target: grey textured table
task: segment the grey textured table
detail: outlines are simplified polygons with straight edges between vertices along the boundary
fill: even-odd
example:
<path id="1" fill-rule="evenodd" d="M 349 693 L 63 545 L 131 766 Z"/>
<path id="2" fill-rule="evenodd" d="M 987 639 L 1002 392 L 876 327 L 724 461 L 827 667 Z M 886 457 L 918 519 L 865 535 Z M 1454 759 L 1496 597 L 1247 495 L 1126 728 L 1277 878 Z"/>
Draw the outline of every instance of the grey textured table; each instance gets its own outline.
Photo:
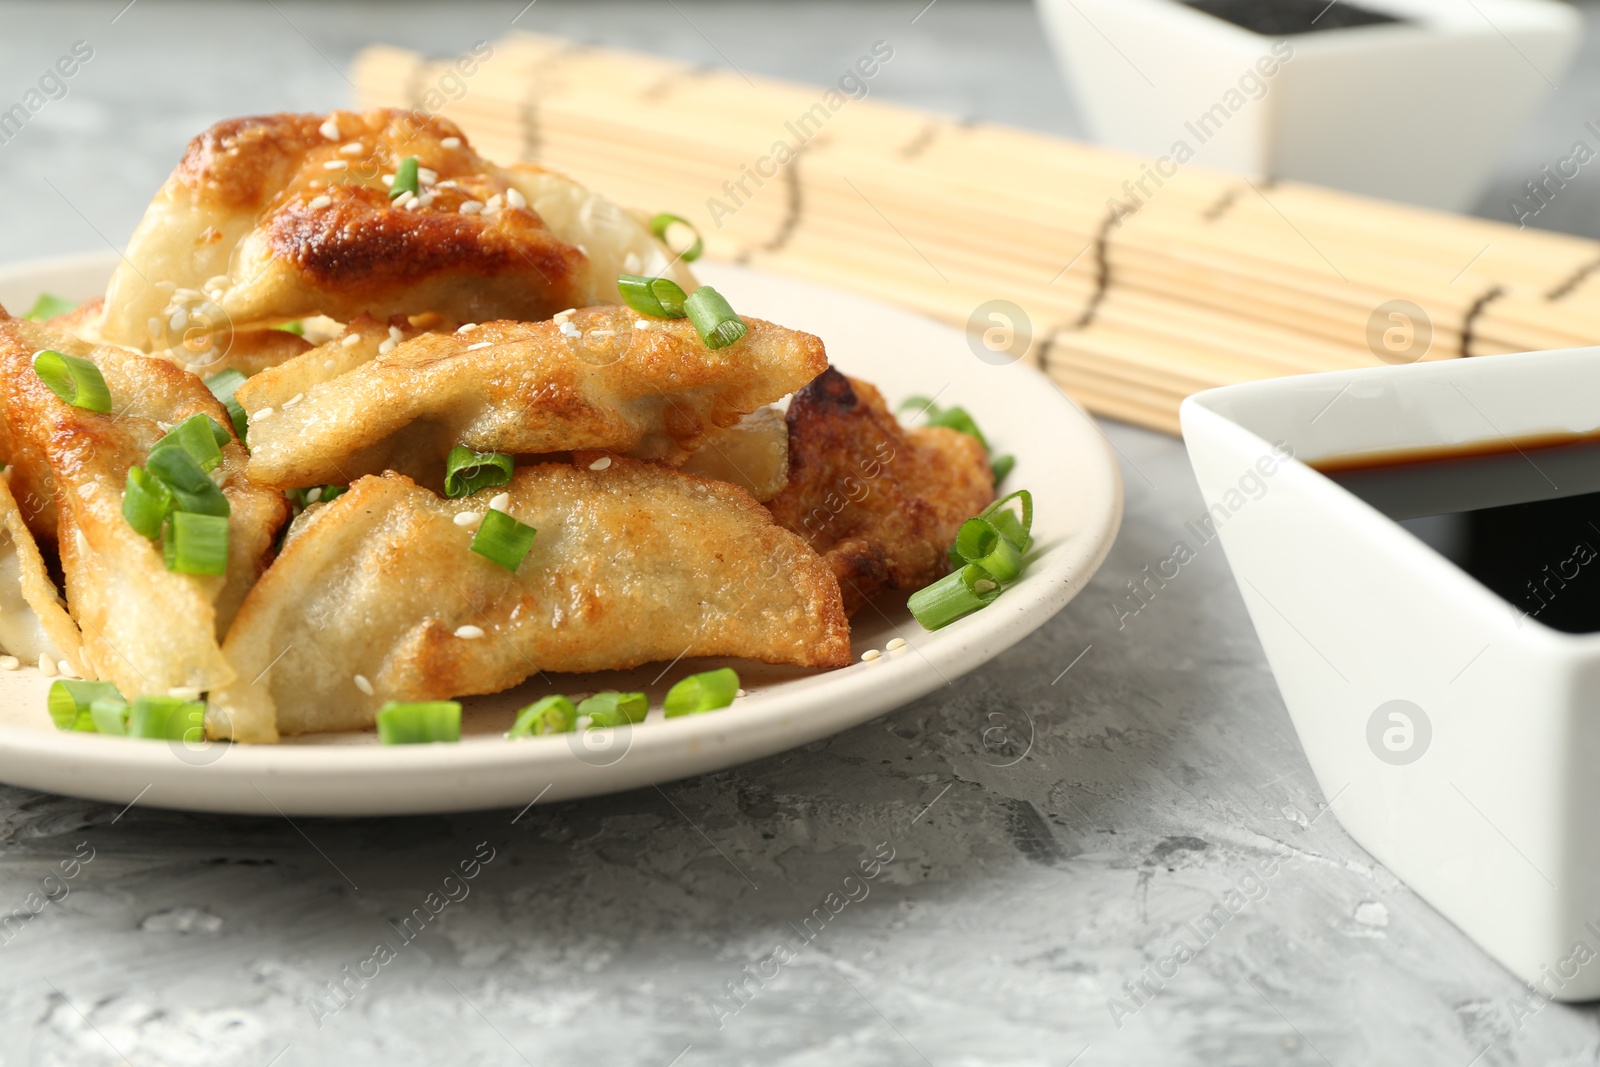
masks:
<path id="1" fill-rule="evenodd" d="M 88 855 L 64 899 L 0 941 L 0 1064 L 197 1065 L 619 1063 L 1043 1065 L 1279 1063 L 1496 1065 L 1595 1062 L 1600 1039 L 1594 1012 L 1552 1005 L 1527 1016 L 1519 984 L 1349 840 L 1324 809 L 1219 549 L 1210 547 L 1122 629 L 1111 606 L 1125 580 L 1162 557 L 1201 504 L 1178 441 L 1107 423 L 1125 462 L 1127 514 L 1117 549 L 1090 587 L 1053 622 L 984 669 L 909 707 L 833 739 L 729 772 L 588 802 L 458 816 L 360 821 L 219 818 L 96 804 L 0 787 L 0 913 L 19 906 L 63 860 Z M 504 31 L 523 4 L 180 4 L 0 4 L 0 108 L 80 38 L 95 57 L 0 155 L 0 259 L 93 249 L 124 238 L 190 135 L 226 114 L 345 105 L 349 58 L 369 40 L 450 52 Z M 824 82 L 877 37 L 894 41 L 897 60 L 874 84 L 883 97 L 1072 135 L 1078 128 L 1029 6 L 941 0 L 912 22 L 926 0 L 876 4 L 540 3 L 521 11 L 519 26 Z M 1510 153 L 1482 213 L 1505 218 L 1504 197 L 1564 149 L 1597 111 L 1595 47 Z M 1108 1007 L 1184 930 L 1234 888 L 1254 898 L 1142 1009 L 1116 1020 Z M 348 978 L 374 951 L 480 844 L 494 859 L 365 985 Z M 1586 171 L 1538 221 L 1596 235 L 1600 190 Z M 798 931 L 813 910 L 861 892 L 808 941 Z M 861 862 L 893 854 L 871 882 L 845 881 Z M 1260 861 L 1282 854 L 1270 877 L 1248 880 Z"/>

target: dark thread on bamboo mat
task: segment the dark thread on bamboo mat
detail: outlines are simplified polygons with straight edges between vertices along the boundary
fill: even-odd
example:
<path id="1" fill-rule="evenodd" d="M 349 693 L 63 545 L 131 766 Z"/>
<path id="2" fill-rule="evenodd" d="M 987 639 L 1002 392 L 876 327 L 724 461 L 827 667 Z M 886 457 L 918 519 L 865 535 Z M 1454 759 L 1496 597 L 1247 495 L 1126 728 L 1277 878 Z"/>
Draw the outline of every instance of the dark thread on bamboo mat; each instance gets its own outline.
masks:
<path id="1" fill-rule="evenodd" d="M 1559 301 L 1572 293 L 1586 279 L 1600 269 L 1600 259 L 1596 259 L 1580 267 L 1546 294 L 1546 299 L 1550 301 Z"/>
<path id="2" fill-rule="evenodd" d="M 914 160 L 926 151 L 932 144 L 937 137 L 941 127 L 941 123 L 937 121 L 930 121 L 909 141 L 898 150 L 900 156 L 906 160 Z"/>
<path id="3" fill-rule="evenodd" d="M 664 75 L 640 92 L 640 99 L 650 102 L 657 102 L 669 95 L 683 82 L 706 77 L 717 72 L 718 68 L 707 66 L 699 66 L 686 69 L 672 71 Z"/>
<path id="4" fill-rule="evenodd" d="M 1470 347 L 1473 340 L 1476 321 L 1488 304 L 1505 294 L 1503 286 L 1496 285 L 1477 299 L 1465 315 L 1461 329 L 1461 338 L 1460 357 L 1467 358 L 1471 356 Z"/>
<path id="5" fill-rule="evenodd" d="M 1202 216 L 1205 221 L 1212 222 L 1217 222 L 1233 207 L 1248 186 L 1242 184 L 1231 187 L 1227 190 L 1209 207 L 1204 211 Z"/>
<path id="6" fill-rule="evenodd" d="M 1078 329 L 1083 329 L 1092 324 L 1098 309 L 1105 297 L 1111 283 L 1111 271 L 1109 257 L 1110 231 L 1113 225 L 1120 225 L 1121 213 L 1113 206 L 1099 228 L 1095 240 L 1095 255 L 1097 270 L 1096 287 L 1076 325 Z"/>
<path id="7" fill-rule="evenodd" d="M 522 101 L 519 110 L 519 122 L 521 129 L 521 157 L 530 161 L 538 161 L 541 155 L 542 139 L 538 92 L 536 88 L 532 88 Z"/>
<path id="8" fill-rule="evenodd" d="M 798 167 L 806 148 L 802 147 L 782 170 L 786 200 L 785 214 L 773 236 L 766 244 L 742 251 L 735 259 L 735 263 L 748 264 L 756 252 L 777 253 L 789 243 L 801 223 L 804 210 L 803 192 Z"/>
<path id="9" fill-rule="evenodd" d="M 418 54 L 411 65 L 409 74 L 405 81 L 404 96 L 408 107 L 415 109 L 421 108 L 423 97 L 426 91 L 427 76 L 429 72 L 429 60 Z"/>

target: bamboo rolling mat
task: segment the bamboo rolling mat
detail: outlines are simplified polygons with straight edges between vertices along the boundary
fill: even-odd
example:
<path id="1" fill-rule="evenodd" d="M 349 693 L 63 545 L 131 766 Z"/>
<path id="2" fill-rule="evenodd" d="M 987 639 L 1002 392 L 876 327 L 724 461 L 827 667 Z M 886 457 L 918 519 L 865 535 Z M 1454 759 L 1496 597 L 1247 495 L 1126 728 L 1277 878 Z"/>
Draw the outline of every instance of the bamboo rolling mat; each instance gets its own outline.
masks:
<path id="1" fill-rule="evenodd" d="M 877 100 L 691 66 L 657 57 L 520 33 L 504 38 L 469 78 L 414 52 L 379 46 L 360 53 L 355 72 L 360 106 L 416 106 L 454 119 L 490 159 L 533 161 L 559 169 L 630 208 L 676 213 L 699 227 L 709 255 L 839 286 L 909 306 L 968 330 L 972 343 L 1008 337 L 985 305 L 999 299 L 1018 305 L 1028 320 L 1008 354 L 1035 363 L 1095 412 L 1172 432 L 1183 396 L 1218 385 L 1287 374 L 1600 343 L 1600 242 L 1409 207 L 1320 188 L 1149 161 L 1039 134 L 953 120 Z"/>

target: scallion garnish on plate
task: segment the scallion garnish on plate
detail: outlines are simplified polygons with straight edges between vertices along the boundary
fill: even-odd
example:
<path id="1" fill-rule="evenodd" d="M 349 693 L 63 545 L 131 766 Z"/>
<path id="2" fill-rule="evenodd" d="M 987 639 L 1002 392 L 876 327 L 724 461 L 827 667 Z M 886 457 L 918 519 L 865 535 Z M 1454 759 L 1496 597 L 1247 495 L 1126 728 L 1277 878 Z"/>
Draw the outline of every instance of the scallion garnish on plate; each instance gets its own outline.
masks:
<path id="1" fill-rule="evenodd" d="M 48 293 L 43 293 L 38 297 L 33 305 L 23 316 L 27 320 L 41 322 L 69 313 L 77 309 L 79 304 Z"/>
<path id="2" fill-rule="evenodd" d="M 981 513 L 963 524 L 949 553 L 953 571 L 911 595 L 906 605 L 924 629 L 937 630 L 995 601 L 1005 586 L 1020 577 L 1031 542 L 1032 498 L 1030 491 L 1020 490 L 989 504 Z"/>
<path id="3" fill-rule="evenodd" d="M 618 288 L 628 306 L 633 310 L 642 314 L 658 318 L 683 318 L 686 314 L 684 307 L 687 297 L 683 289 L 674 281 L 664 278 L 624 274 L 618 277 Z"/>
<path id="4" fill-rule="evenodd" d="M 174 495 L 174 510 L 199 514 L 227 517 L 231 511 L 227 498 L 189 452 L 182 448 L 169 447 L 152 450 L 147 459 L 146 466 L 148 473 L 160 479 Z"/>
<path id="5" fill-rule="evenodd" d="M 733 310 L 725 298 L 710 286 L 701 286 L 684 301 L 684 310 L 708 347 L 715 350 L 729 346 L 744 337 L 747 331 L 745 324 Z"/>
<path id="6" fill-rule="evenodd" d="M 461 445 L 456 445 L 451 450 L 446 460 L 445 488 L 447 498 L 458 498 L 467 496 L 481 489 L 509 484 L 515 464 L 510 455 L 497 453 L 480 453 Z"/>
<path id="7" fill-rule="evenodd" d="M 208 472 L 215 469 L 222 461 L 221 446 L 233 440 L 227 430 L 208 415 L 201 413 L 189 417 L 175 426 L 152 447 L 152 454 L 165 448 L 180 447 L 192 457 L 203 471 Z"/>
<path id="8" fill-rule="evenodd" d="M 109 390 L 100 369 L 89 360 L 46 349 L 34 354 L 33 368 L 37 376 L 63 401 L 81 409 L 108 414 L 112 407 Z"/>
<path id="9" fill-rule="evenodd" d="M 730 706 L 737 695 L 740 677 L 730 667 L 687 676 L 672 687 L 664 701 L 665 717 L 670 718 L 702 713 Z"/>
<path id="10" fill-rule="evenodd" d="M 968 564 L 946 575 L 937 581 L 912 594 L 908 601 L 908 607 L 919 623 L 927 630 L 936 630 L 990 604 L 1001 594 L 1001 584 L 979 565 Z"/>
<path id="11" fill-rule="evenodd" d="M 437 701 L 406 703 L 389 701 L 377 712 L 376 721 L 380 742 L 384 744 L 415 744 L 439 742 L 456 742 L 460 741 L 461 703 L 453 701 Z"/>
<path id="12" fill-rule="evenodd" d="M 397 168 L 389 194 L 391 200 L 396 200 L 403 196 L 416 195 L 419 191 L 419 159 L 414 156 L 408 156 L 401 160 Z"/>
<path id="13" fill-rule="evenodd" d="M 234 397 L 235 390 L 247 380 L 241 372 L 233 368 L 229 368 L 204 379 L 204 383 L 216 398 L 223 403 L 228 412 L 237 437 L 242 442 L 246 441 L 247 416 L 242 406 Z"/>
<path id="14" fill-rule="evenodd" d="M 188 574 L 221 575 L 226 574 L 229 551 L 229 527 L 227 517 L 179 510 L 172 513 L 167 520 L 163 540 L 164 559 L 168 570 Z"/>
<path id="15" fill-rule="evenodd" d="M 174 501 L 173 493 L 162 481 L 135 465 L 128 470 L 122 505 L 122 515 L 140 535 L 152 540 L 160 536 L 162 527 Z"/>
<path id="16" fill-rule="evenodd" d="M 953 429 L 973 437 L 983 445 L 986 451 L 992 452 L 987 439 L 970 414 L 962 407 L 939 408 L 929 397 L 913 396 L 902 402 L 899 409 L 902 413 L 913 408 L 925 415 L 926 425 Z M 991 458 L 991 467 L 994 484 L 998 487 L 1015 465 L 1015 457 L 1009 454 Z"/>
<path id="17" fill-rule="evenodd" d="M 606 691 L 591 696 L 577 705 L 576 714 L 579 718 L 588 716 L 592 728 L 606 728 L 642 723 L 646 716 L 649 706 L 648 696 L 641 692 L 623 693 L 615 691 Z"/>
<path id="18" fill-rule="evenodd" d="M 515 739 L 558 733 L 573 732 L 576 728 L 577 712 L 571 700 L 566 696 L 555 694 L 544 697 L 520 711 L 506 738 Z"/>
<path id="19" fill-rule="evenodd" d="M 694 241 L 687 249 L 675 254 L 685 262 L 692 262 L 698 259 L 704 251 L 704 242 L 696 227 L 686 219 L 669 213 L 659 213 L 650 220 L 650 228 L 653 235 L 665 243 L 667 230 L 674 224 L 681 225 L 689 229 L 694 235 Z"/>
<path id="20" fill-rule="evenodd" d="M 490 560 L 511 571 L 516 571 L 531 549 L 538 531 L 500 510 L 490 509 L 484 514 L 470 546 L 471 551 Z"/>
<path id="21" fill-rule="evenodd" d="M 197 742 L 204 740 L 205 702 L 169 696 L 139 696 L 133 701 L 128 714 L 126 732 L 129 737 L 146 739 Z"/>
<path id="22" fill-rule="evenodd" d="M 72 679 L 58 679 L 51 683 L 47 698 L 47 707 L 53 721 L 57 728 L 64 731 L 94 732 L 96 728 L 91 711 L 91 706 L 95 700 L 111 698 L 121 700 L 121 696 L 113 683 Z"/>

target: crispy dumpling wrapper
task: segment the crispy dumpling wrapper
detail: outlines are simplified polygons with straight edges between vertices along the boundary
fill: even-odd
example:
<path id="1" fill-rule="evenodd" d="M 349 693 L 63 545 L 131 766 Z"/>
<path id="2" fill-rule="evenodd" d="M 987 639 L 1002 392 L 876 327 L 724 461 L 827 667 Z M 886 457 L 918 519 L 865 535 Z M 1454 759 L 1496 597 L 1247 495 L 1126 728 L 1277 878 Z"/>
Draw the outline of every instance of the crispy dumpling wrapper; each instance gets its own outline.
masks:
<path id="1" fill-rule="evenodd" d="M 32 665 L 45 656 L 54 666 L 64 659 L 73 673 L 84 674 L 80 633 L 64 606 L 39 550 L 4 477 L 0 475 L 0 650 Z"/>
<path id="2" fill-rule="evenodd" d="M 588 308 L 556 321 L 537 323 L 492 322 L 454 333 L 424 333 L 378 354 L 390 337 L 374 325 L 355 325 L 352 344 L 340 338 L 241 384 L 235 395 L 250 417 L 251 477 L 262 484 L 288 488 L 349 481 L 393 468 L 437 490 L 450 447 L 460 443 L 478 451 L 533 455 L 591 448 L 678 464 L 713 430 L 735 424 L 746 414 L 799 388 L 828 366 L 822 343 L 813 336 L 748 318 L 746 337 L 724 349 L 710 350 L 688 320 L 652 320 L 640 330 L 637 314 L 625 308 Z"/>
<path id="3" fill-rule="evenodd" d="M 226 443 L 216 477 L 231 506 L 228 570 L 224 576 L 195 576 L 166 570 L 160 545 L 139 535 L 121 515 L 122 496 L 129 466 L 145 464 L 150 447 L 174 424 L 202 412 L 229 428 L 229 415 L 198 379 L 167 362 L 112 346 L 95 346 L 35 323 L 0 317 L 0 401 L 9 437 L 8 477 L 21 512 L 36 534 L 57 540 L 71 614 L 82 634 L 82 673 L 115 682 L 126 696 L 164 692 L 175 687 L 206 689 L 230 680 L 232 673 L 221 653 L 220 640 L 246 592 L 266 566 L 274 536 L 289 512 L 281 492 L 252 485 L 244 474 L 246 454 L 237 442 Z M 105 415 L 75 407 L 59 399 L 32 370 L 33 355 L 44 347 L 88 359 L 99 368 L 111 395 L 114 411 Z"/>
<path id="4" fill-rule="evenodd" d="M 971 435 L 943 427 L 902 428 L 874 386 L 830 369 L 795 395 L 787 411 L 789 470 L 787 487 L 766 504 L 779 524 L 803 537 L 832 567 L 851 615 L 879 593 L 892 588 L 910 593 L 948 572 L 948 552 L 962 524 L 994 499 L 993 475 L 986 449 Z"/>
<path id="5" fill-rule="evenodd" d="M 712 432 L 680 468 L 686 472 L 738 485 L 760 502 L 769 501 L 786 487 L 788 475 L 788 432 L 783 412 L 774 406 L 766 406 L 747 415 L 736 424 Z"/>
<path id="6" fill-rule="evenodd" d="M 687 656 L 730 656 L 809 667 L 837 667 L 850 663 L 849 634 L 837 584 L 821 559 L 738 488 L 632 459 L 609 457 L 604 469 L 553 463 L 518 468 L 511 484 L 457 500 L 444 500 L 399 474 L 363 478 L 334 500 L 303 514 L 282 553 L 248 597 L 223 646 L 238 681 L 213 695 L 214 731 L 241 741 L 273 741 L 280 735 L 368 728 L 384 701 L 441 699 L 503 691 L 539 671 L 578 672 L 625 668 Z M 531 550 L 515 573 L 468 550 L 475 531 L 455 524 L 457 512 L 482 511 L 501 492 L 509 494 L 508 513 L 539 530 Z"/>
<path id="7" fill-rule="evenodd" d="M 560 174 L 529 165 L 503 169 L 477 155 L 453 122 L 418 112 L 391 109 L 323 115 L 281 114 L 219 122 L 191 142 L 182 161 L 149 206 L 108 289 L 102 337 L 151 352 L 179 350 L 184 363 L 232 332 L 321 314 L 345 323 L 364 313 L 379 319 L 434 311 L 453 324 L 501 319 L 541 320 L 564 308 L 621 302 L 615 279 L 621 272 L 667 274 L 692 291 L 695 279 L 636 218 Z M 389 181 L 408 156 L 419 160 L 419 194 L 391 199 Z"/>

